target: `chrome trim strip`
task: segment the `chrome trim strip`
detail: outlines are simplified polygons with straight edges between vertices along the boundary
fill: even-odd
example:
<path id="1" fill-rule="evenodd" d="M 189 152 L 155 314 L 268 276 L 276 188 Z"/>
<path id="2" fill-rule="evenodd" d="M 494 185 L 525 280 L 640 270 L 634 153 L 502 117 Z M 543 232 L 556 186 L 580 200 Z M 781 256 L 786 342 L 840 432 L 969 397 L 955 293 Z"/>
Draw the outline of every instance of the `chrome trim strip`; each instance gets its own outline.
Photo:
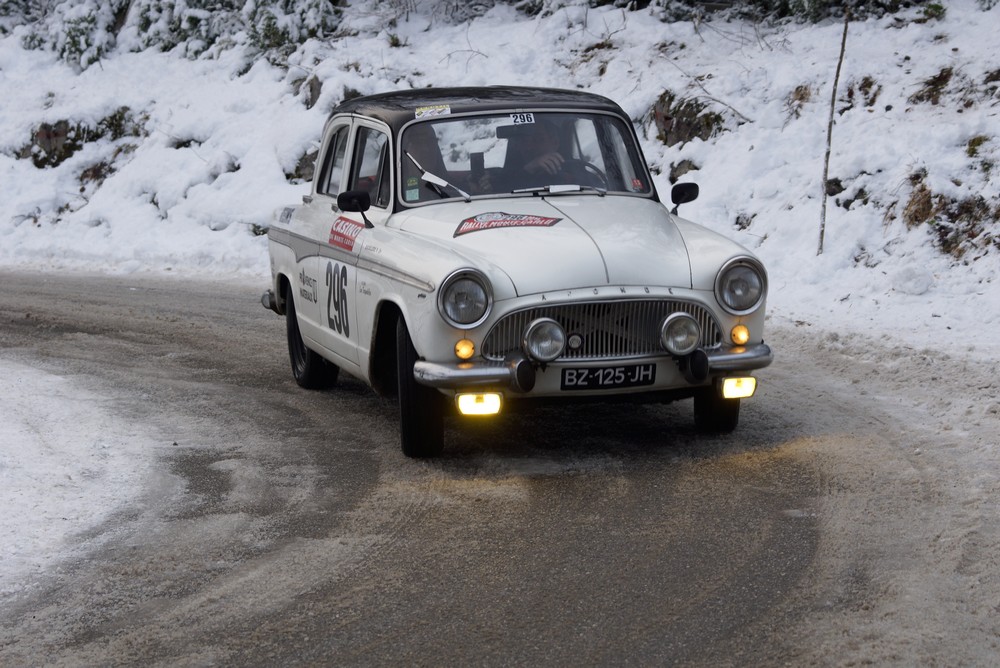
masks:
<path id="1" fill-rule="evenodd" d="M 453 364 L 437 363 L 424 360 L 417 360 L 414 365 L 414 378 L 418 383 L 431 387 L 449 389 L 467 388 L 488 386 L 509 385 L 513 377 L 513 373 L 510 367 L 502 362 L 496 363 L 461 363 Z"/>
<path id="2" fill-rule="evenodd" d="M 317 255 L 318 249 L 318 242 L 282 229 L 278 229 L 271 227 L 268 231 L 268 239 L 276 244 L 283 245 L 289 248 L 294 252 L 297 263 L 308 257 Z"/>
<path id="3" fill-rule="evenodd" d="M 434 284 L 427 279 L 410 274 L 390 265 L 344 251 L 327 243 L 321 243 L 289 231 L 272 227 L 268 231 L 268 238 L 275 243 L 290 248 L 295 254 L 297 262 L 301 262 L 304 258 L 315 256 L 334 259 L 402 283 L 428 293 L 433 292 L 435 288 Z"/>
<path id="4" fill-rule="evenodd" d="M 369 258 L 360 258 L 357 264 L 358 268 L 366 269 L 371 272 L 402 283 L 428 293 L 433 292 L 435 288 L 434 284 L 428 280 L 405 272 L 393 266 L 375 261 Z"/>
<path id="5" fill-rule="evenodd" d="M 328 244 L 319 244 L 319 250 L 318 254 L 320 258 L 332 259 L 348 265 L 355 266 L 359 265 L 359 259 L 357 255 L 332 246 Z"/>

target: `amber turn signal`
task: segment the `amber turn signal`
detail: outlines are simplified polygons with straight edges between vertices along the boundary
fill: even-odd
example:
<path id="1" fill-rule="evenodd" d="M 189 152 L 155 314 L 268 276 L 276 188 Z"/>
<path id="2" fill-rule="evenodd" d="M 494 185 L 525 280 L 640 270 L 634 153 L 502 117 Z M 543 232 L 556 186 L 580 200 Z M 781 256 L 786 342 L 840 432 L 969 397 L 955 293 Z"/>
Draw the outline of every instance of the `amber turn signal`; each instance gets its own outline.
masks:
<path id="1" fill-rule="evenodd" d="M 467 360 L 472 358 L 475 353 L 475 345 L 471 340 L 465 339 L 460 339 L 455 345 L 455 353 L 458 358 L 462 360 Z"/>
<path id="2" fill-rule="evenodd" d="M 733 343 L 739 346 L 745 345 L 749 340 L 750 336 L 748 328 L 744 325 L 736 325 L 731 331 L 731 339 Z"/>

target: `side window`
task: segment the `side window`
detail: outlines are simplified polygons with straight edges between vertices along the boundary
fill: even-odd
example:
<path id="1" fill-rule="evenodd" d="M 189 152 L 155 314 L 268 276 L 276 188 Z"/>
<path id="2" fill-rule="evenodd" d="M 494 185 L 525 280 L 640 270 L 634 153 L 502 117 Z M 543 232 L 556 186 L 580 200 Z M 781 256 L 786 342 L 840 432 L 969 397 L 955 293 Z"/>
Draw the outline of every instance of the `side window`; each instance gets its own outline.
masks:
<path id="1" fill-rule="evenodd" d="M 350 181 L 350 189 L 365 190 L 370 194 L 373 205 L 384 208 L 389 206 L 390 193 L 389 184 L 389 164 L 388 138 L 386 134 L 375 129 L 362 127 L 358 130 Z"/>
<path id="2" fill-rule="evenodd" d="M 638 154 L 633 150 L 628 149 L 635 146 L 630 135 L 626 134 L 620 124 L 616 123 L 601 124 L 601 128 L 608 155 L 608 166 L 606 170 L 608 177 L 615 187 L 631 192 L 649 192 L 650 184 L 645 182 L 644 171 L 638 158 Z"/>
<path id="3" fill-rule="evenodd" d="M 594 121 L 588 118 L 579 120 L 573 125 L 574 135 L 573 158 L 595 165 L 603 171 L 607 169 L 604 163 L 604 156 L 601 150 L 600 143 Z"/>
<path id="4" fill-rule="evenodd" d="M 346 124 L 337 130 L 331 139 L 322 178 L 318 192 L 336 197 L 342 191 L 341 186 L 344 170 L 344 166 L 350 126 Z"/>

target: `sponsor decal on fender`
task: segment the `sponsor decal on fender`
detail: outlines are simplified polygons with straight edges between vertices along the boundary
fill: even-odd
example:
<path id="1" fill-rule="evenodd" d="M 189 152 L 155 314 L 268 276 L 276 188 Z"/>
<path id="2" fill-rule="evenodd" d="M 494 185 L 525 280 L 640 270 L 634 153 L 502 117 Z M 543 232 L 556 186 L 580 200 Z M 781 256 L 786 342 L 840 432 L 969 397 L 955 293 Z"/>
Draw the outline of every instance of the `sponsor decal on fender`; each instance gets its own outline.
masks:
<path id="1" fill-rule="evenodd" d="M 562 219 L 542 216 L 522 214 L 511 214 L 500 212 L 488 212 L 461 221 L 453 236 L 455 237 L 472 232 L 491 229 L 518 227 L 551 227 Z"/>
<path id="2" fill-rule="evenodd" d="M 342 216 L 337 218 L 331 226 L 329 238 L 329 245 L 337 247 L 349 251 L 353 251 L 356 239 L 360 233 L 364 228 L 364 224 Z"/>

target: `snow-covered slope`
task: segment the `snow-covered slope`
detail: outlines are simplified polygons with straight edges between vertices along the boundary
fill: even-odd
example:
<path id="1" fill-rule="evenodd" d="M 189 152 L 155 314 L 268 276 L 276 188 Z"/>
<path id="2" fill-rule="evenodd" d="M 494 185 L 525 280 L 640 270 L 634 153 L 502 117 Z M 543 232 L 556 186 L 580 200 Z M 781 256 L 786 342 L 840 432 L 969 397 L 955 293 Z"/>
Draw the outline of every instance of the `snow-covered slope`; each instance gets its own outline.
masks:
<path id="1" fill-rule="evenodd" d="M 987 10 L 972 0 L 947 2 L 945 17 L 926 20 L 920 12 L 850 24 L 837 100 L 829 176 L 842 191 L 829 198 L 824 253 L 817 258 L 827 120 L 843 25 L 835 22 L 768 27 L 737 21 L 662 23 L 652 10 L 589 9 L 581 2 L 542 18 L 529 18 L 504 4 L 461 26 L 416 12 L 401 14 L 388 3 L 358 3 L 345 13 L 342 40 L 305 43 L 282 70 L 237 48 L 192 62 L 177 52 L 117 53 L 79 73 L 48 52 L 23 50 L 19 30 L 0 40 L 0 97 L 13 103 L 0 106 L 0 264 L 9 268 L 265 275 L 267 267 L 264 239 L 258 234 L 278 206 L 298 200 L 308 186 L 287 179 L 314 144 L 326 113 L 346 95 L 434 85 L 524 84 L 585 88 L 620 102 L 642 128 L 647 156 L 665 193 L 671 168 L 686 159 L 699 168 L 681 178 L 699 182 L 703 196 L 683 213 L 750 246 L 766 260 L 771 275 L 773 315 L 822 325 L 891 332 L 916 343 L 977 345 L 978 333 L 996 322 L 1000 296 L 992 281 L 998 267 L 1000 137 L 1000 52 L 992 48 L 1000 7 Z M 664 92 L 698 101 L 722 117 L 724 129 L 714 137 L 668 147 L 659 140 L 651 109 Z M 39 134 L 62 122 L 83 146 L 59 165 L 40 167 Z M 984 223 L 949 221 L 967 210 Z M 938 238 L 945 238 L 954 254 L 940 251 Z"/>

